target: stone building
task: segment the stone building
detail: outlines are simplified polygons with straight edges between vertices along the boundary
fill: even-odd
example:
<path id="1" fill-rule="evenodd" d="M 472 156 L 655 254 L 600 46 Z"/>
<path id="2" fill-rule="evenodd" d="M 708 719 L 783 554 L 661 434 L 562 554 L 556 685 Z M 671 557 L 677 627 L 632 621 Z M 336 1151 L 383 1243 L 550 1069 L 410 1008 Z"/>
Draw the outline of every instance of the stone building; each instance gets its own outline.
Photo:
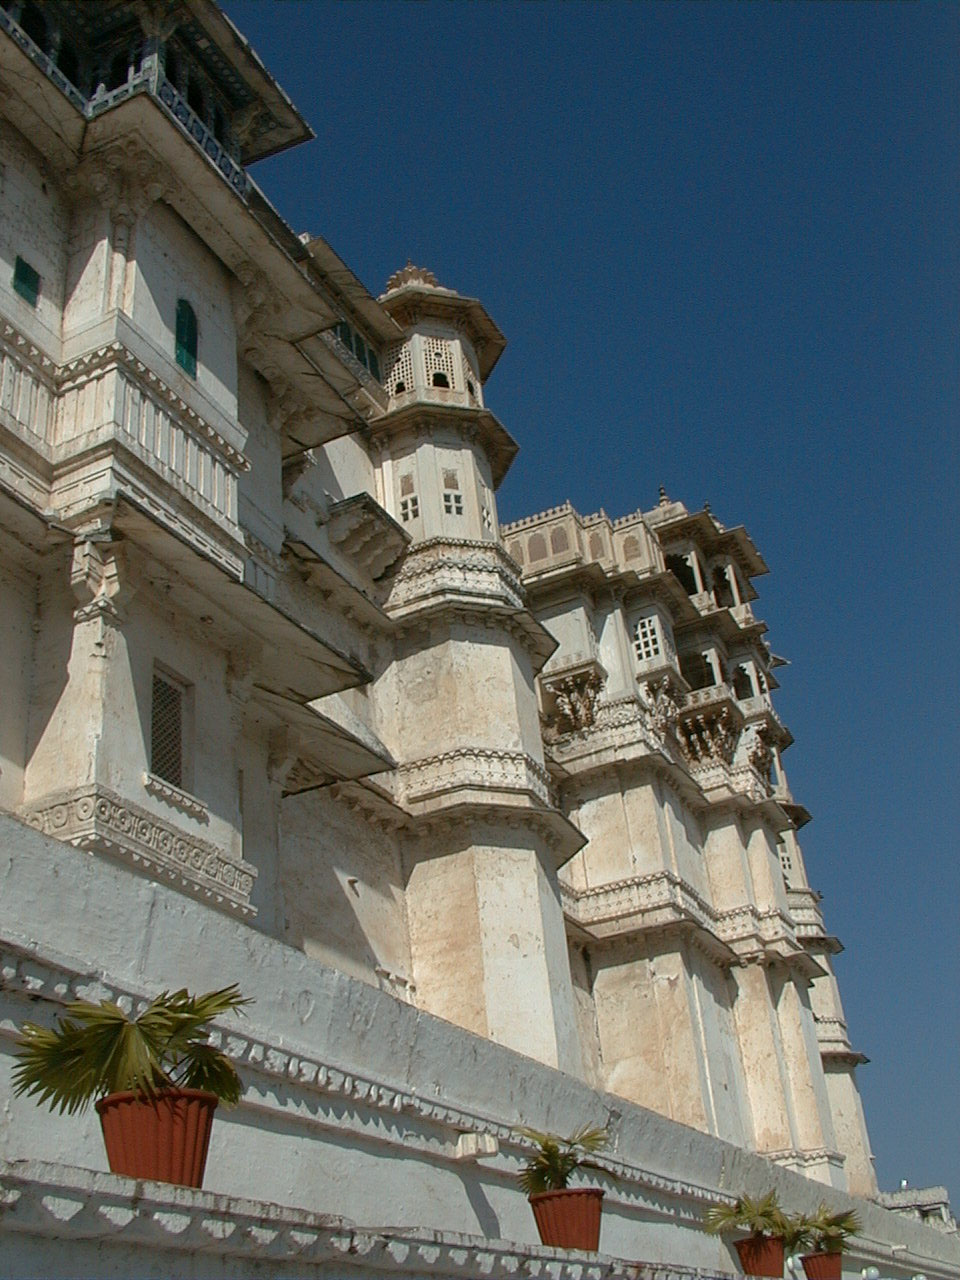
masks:
<path id="1" fill-rule="evenodd" d="M 0 1 L 0 951 L 0 1070 L 8 1081 L 16 1024 L 53 1015 L 76 993 L 137 1001 L 163 987 L 239 984 L 257 1004 L 219 1031 L 247 1086 L 242 1106 L 217 1121 L 206 1193 L 139 1187 L 105 1174 L 95 1117 L 52 1117 L 5 1090 L 0 1129 L 6 1232 L 16 1274 L 233 1275 L 643 1275 L 617 1258 L 658 1264 L 678 1276 L 732 1271 L 731 1251 L 699 1227 L 706 1204 L 775 1186 L 792 1209 L 860 1200 L 865 1232 L 850 1260 L 898 1276 L 957 1274 L 957 1239 L 881 1208 L 832 957 L 838 949 L 806 878 L 798 833 L 808 815 L 790 792 L 782 760 L 792 738 L 772 705 L 778 665 L 752 606 L 765 563 L 745 530 L 669 499 L 619 520 L 562 506 L 501 527 L 495 494 L 518 448 L 484 398 L 506 340 L 483 306 L 408 263 L 375 299 L 322 237 L 292 234 L 246 167 L 312 134 L 240 33 L 210 0 Z M 540 1248 L 514 1176 L 525 1153 L 518 1124 L 567 1132 L 585 1121 L 610 1123 L 603 1259 L 567 1260 Z"/>

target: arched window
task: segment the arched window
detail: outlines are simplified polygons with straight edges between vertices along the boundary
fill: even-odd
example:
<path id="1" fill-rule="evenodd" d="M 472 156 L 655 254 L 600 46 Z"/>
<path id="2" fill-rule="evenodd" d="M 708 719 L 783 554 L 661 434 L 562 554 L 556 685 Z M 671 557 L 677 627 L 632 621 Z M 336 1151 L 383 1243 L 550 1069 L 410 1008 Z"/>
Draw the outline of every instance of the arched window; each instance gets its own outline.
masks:
<path id="1" fill-rule="evenodd" d="M 168 46 L 165 52 L 165 60 L 164 69 L 167 80 L 179 90 L 181 73 L 180 62 L 178 55 L 174 49 Z"/>
<path id="2" fill-rule="evenodd" d="M 754 689 L 747 668 L 742 664 L 735 666 L 733 673 L 733 684 L 735 696 L 739 700 L 745 700 L 754 697 Z"/>
<path id="3" fill-rule="evenodd" d="M 189 302 L 182 298 L 177 301 L 176 318 L 176 361 L 186 373 L 195 379 L 197 371 L 198 339 L 198 326 L 195 312 Z"/>
<path id="4" fill-rule="evenodd" d="M 559 554 L 569 549 L 569 540 L 565 529 L 561 527 L 557 527 L 551 532 L 550 539 L 550 544 L 552 553 Z"/>
<path id="5" fill-rule="evenodd" d="M 116 53 L 111 62 L 105 86 L 108 91 L 115 90 L 127 82 L 129 74 L 129 56 L 126 50 Z"/>
<path id="6" fill-rule="evenodd" d="M 79 88 L 80 75 L 78 55 L 75 48 L 69 40 L 63 39 L 58 50 L 57 61 L 58 68 L 70 83 Z"/>
<path id="7" fill-rule="evenodd" d="M 640 543 L 637 537 L 631 535 L 625 538 L 623 545 L 623 551 L 625 559 L 632 560 L 640 558 L 641 552 Z"/>
<path id="8" fill-rule="evenodd" d="M 42 52 L 46 53 L 48 45 L 48 30 L 46 18 L 37 6 L 32 0 L 24 4 L 19 20 L 19 24 L 25 33 Z"/>
<path id="9" fill-rule="evenodd" d="M 545 538 L 542 534 L 536 533 L 530 537 L 527 548 L 529 561 L 536 561 L 545 558 L 547 554 L 547 547 Z"/>
<path id="10" fill-rule="evenodd" d="M 188 86 L 187 97 L 188 106 L 201 120 L 205 120 L 205 100 L 202 87 L 195 75 L 192 75 Z"/>
<path id="11" fill-rule="evenodd" d="M 441 371 L 434 371 L 432 377 L 432 384 L 434 387 L 445 388 L 449 388 L 449 381 L 447 375 Z"/>

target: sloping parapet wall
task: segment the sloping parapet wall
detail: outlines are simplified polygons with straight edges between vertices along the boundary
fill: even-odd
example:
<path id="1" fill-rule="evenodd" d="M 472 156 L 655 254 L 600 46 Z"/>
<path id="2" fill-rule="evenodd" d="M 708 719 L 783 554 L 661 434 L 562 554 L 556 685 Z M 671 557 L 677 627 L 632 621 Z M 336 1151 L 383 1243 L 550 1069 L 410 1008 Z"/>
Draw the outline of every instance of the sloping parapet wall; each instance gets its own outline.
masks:
<path id="1" fill-rule="evenodd" d="M 25 1162 L 0 1162 L 0 1201 L 7 1238 L 4 1258 L 10 1274 L 28 1280 L 54 1275 L 164 1277 L 174 1273 L 183 1280 L 294 1275 L 304 1280 L 339 1277 L 403 1277 L 436 1280 L 528 1278 L 532 1280 L 728 1280 L 721 1273 L 627 1262 L 597 1255 L 584 1256 L 450 1232 L 360 1228 L 338 1218 L 159 1183 L 143 1182 L 61 1165 Z"/>
<path id="2" fill-rule="evenodd" d="M 256 1001 L 245 1018 L 223 1022 L 220 1039 L 239 1066 L 246 1090 L 240 1107 L 217 1116 L 205 1184 L 214 1194 L 340 1216 L 352 1222 L 513 1242 L 525 1255 L 537 1245 L 533 1219 L 515 1180 L 524 1154 L 515 1125 L 566 1132 L 585 1122 L 610 1123 L 613 1145 L 598 1177 L 606 1192 L 601 1248 L 611 1257 L 642 1259 L 661 1267 L 720 1274 L 736 1271 L 732 1251 L 699 1226 L 707 1204 L 719 1197 L 777 1189 L 787 1209 L 812 1211 L 821 1199 L 839 1208 L 851 1200 L 826 1187 L 455 1027 L 328 967 L 234 919 L 99 857 L 87 855 L 0 814 L 0 1153 L 8 1161 L 50 1161 L 103 1170 L 105 1159 L 95 1114 L 61 1118 L 9 1094 L 14 1028 L 25 1019 L 48 1020 L 62 1003 L 77 996 L 138 1000 L 163 988 L 211 989 L 235 981 Z M 877 1265 L 884 1276 L 954 1279 L 960 1272 L 960 1241 L 866 1202 L 857 1202 L 865 1230 L 849 1260 L 852 1276 L 864 1265 Z M 70 1248 L 66 1243 L 47 1252 L 47 1274 L 85 1274 L 69 1270 Z M 115 1274 L 152 1275 L 122 1267 Z M 468 1140 L 479 1133 L 497 1142 Z"/>

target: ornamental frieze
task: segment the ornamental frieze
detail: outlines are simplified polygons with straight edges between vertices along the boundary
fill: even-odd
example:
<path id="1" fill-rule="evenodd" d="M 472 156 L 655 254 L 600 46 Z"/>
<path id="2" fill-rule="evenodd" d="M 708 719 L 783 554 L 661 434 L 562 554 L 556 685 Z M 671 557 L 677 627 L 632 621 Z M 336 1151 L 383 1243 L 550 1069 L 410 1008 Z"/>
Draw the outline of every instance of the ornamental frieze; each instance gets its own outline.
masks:
<path id="1" fill-rule="evenodd" d="M 257 870 L 248 862 L 228 858 L 214 845 L 165 822 L 104 787 L 88 786 L 47 801 L 44 805 L 28 808 L 21 814 L 27 823 L 44 834 L 90 852 L 115 857 L 158 880 L 166 881 L 218 907 L 249 918 L 256 914 L 249 900 Z"/>

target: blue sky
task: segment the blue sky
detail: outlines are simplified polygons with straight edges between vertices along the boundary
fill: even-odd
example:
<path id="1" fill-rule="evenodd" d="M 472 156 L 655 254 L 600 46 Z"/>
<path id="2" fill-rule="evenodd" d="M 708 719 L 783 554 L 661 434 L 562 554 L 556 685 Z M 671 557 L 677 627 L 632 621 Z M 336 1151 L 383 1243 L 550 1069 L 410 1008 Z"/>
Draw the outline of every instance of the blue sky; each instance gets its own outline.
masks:
<path id="1" fill-rule="evenodd" d="M 409 257 L 461 292 L 482 298 L 510 343 L 487 388 L 487 401 L 522 446 L 498 499 L 505 520 L 569 499 L 579 510 L 618 514 L 655 505 L 659 484 L 694 508 L 706 500 L 724 523 L 745 523 L 773 570 L 757 583 L 774 650 L 789 658 L 777 704 L 798 741 L 784 761 L 794 792 L 815 815 L 802 837 L 811 882 L 823 891 L 828 923 L 848 947 L 837 963 L 854 1044 L 873 1060 L 859 1074 L 881 1185 L 946 1183 L 960 1207 L 957 780 L 958 466 L 960 123 L 960 4 L 407 3 L 232 0 L 225 7 L 317 131 L 317 141 L 256 166 L 254 175 L 296 230 L 324 234 L 375 294 Z"/>

